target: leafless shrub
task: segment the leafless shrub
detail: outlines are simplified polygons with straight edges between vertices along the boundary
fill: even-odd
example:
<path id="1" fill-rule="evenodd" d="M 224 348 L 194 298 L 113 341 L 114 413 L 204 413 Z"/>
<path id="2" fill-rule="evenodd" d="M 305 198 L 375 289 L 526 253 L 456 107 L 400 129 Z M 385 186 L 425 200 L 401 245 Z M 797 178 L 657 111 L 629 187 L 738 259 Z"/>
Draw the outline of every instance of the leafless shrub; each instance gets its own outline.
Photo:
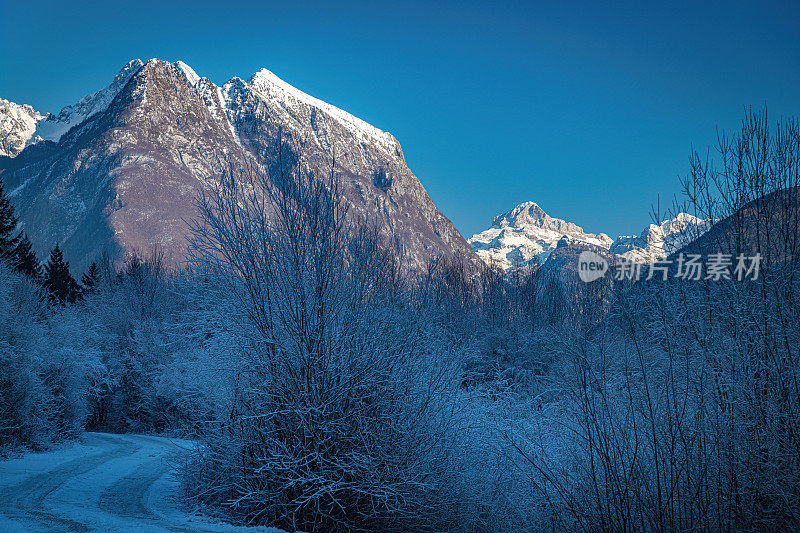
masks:
<path id="1" fill-rule="evenodd" d="M 566 399 L 542 410 L 544 417 L 512 432 L 509 438 L 556 528 L 611 531 L 652 530 L 796 530 L 800 525 L 800 409 L 799 369 L 800 317 L 798 306 L 798 169 L 800 165 L 800 137 L 795 119 L 780 121 L 772 131 L 764 113 L 748 112 L 737 136 L 720 136 L 718 164 L 709 158 L 705 163 L 693 152 L 691 172 L 684 182 L 689 205 L 699 216 L 716 221 L 710 232 L 693 242 L 689 250 L 705 253 L 761 254 L 762 271 L 757 281 L 714 280 L 641 283 L 624 293 L 601 328 L 567 338 L 556 351 L 571 370 L 553 385 L 555 393 Z"/>
<path id="2" fill-rule="evenodd" d="M 241 339 L 241 360 L 225 418 L 203 428 L 200 447 L 186 474 L 189 495 L 200 504 L 211 505 L 244 522 L 313 531 L 434 529 L 457 518 L 450 458 L 455 405 L 448 396 L 450 373 L 426 349 L 417 316 L 391 296 L 399 282 L 397 256 L 380 242 L 380 233 L 366 228 L 353 231 L 335 174 L 318 175 L 303 168 L 302 161 L 286 169 L 281 145 L 276 156 L 277 172 L 263 173 L 254 168 L 225 174 L 217 187 L 198 201 L 200 215 L 192 226 L 191 252 L 195 271 L 224 280 L 227 297 L 239 303 L 248 335 Z"/>

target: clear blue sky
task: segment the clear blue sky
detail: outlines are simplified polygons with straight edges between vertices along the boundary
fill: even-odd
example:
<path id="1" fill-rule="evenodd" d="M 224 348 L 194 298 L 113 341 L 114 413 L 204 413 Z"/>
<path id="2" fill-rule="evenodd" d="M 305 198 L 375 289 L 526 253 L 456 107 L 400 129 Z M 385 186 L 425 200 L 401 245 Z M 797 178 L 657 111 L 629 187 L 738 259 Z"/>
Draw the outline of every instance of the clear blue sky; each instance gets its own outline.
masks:
<path id="1" fill-rule="evenodd" d="M 716 127 L 735 128 L 745 105 L 768 106 L 771 114 L 797 114 L 800 103 L 800 8 L 797 2 L 614 2 L 613 8 L 597 3 L 540 2 L 426 3 L 370 1 L 363 3 L 323 2 L 127 2 L 118 6 L 89 2 L 0 0 L 0 97 L 53 112 L 108 83 L 123 64 L 132 58 L 182 60 L 217 83 L 266 67 L 299 88 L 394 134 L 403 146 L 407 161 L 436 203 L 466 237 L 487 227 L 494 215 L 531 199 L 552 215 L 574 221 L 589 231 L 613 234 L 639 232 L 658 196 L 669 199 L 678 189 L 678 176 L 686 171 L 690 144 L 705 146 L 715 141 Z"/>

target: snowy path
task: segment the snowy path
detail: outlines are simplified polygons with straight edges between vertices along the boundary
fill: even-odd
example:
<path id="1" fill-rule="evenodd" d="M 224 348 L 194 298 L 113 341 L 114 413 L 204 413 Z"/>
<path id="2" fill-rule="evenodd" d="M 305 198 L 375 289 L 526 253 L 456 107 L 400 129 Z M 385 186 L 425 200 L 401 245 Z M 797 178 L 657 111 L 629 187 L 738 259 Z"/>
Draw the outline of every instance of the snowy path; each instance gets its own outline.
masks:
<path id="1" fill-rule="evenodd" d="M 126 531 L 147 532 L 279 532 L 270 528 L 241 528 L 215 522 L 183 512 L 178 499 L 178 483 L 174 478 L 173 461 L 188 449 L 189 442 L 176 439 L 135 435 L 121 435 L 86 433 L 78 442 L 50 452 L 31 454 L 18 458 L 0 462 L 0 532 L 66 531 L 75 532 L 103 531 L 108 532 Z"/>

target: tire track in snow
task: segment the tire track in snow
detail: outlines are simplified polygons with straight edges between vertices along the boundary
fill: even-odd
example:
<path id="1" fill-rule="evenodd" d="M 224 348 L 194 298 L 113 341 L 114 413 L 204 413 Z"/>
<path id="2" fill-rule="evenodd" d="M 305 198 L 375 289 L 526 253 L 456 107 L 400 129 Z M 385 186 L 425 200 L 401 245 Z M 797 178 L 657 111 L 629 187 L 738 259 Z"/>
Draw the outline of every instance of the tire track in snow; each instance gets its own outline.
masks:
<path id="1" fill-rule="evenodd" d="M 163 459 L 154 459 L 139 466 L 135 472 L 122 478 L 104 491 L 98 503 L 100 508 L 111 514 L 130 518 L 145 519 L 158 519 L 145 505 L 145 499 L 153 483 L 169 472 L 170 468 Z"/>
<path id="2" fill-rule="evenodd" d="M 86 524 L 44 510 L 44 500 L 52 493 L 75 477 L 86 473 L 104 464 L 110 460 L 131 455 L 141 448 L 131 442 L 93 434 L 87 434 L 87 440 L 100 441 L 113 446 L 111 450 L 73 459 L 56 467 L 31 476 L 19 484 L 0 490 L 0 511 L 14 518 L 31 518 L 45 526 L 56 529 L 81 532 L 90 531 L 90 527 Z"/>
<path id="3" fill-rule="evenodd" d="M 0 532 L 56 531 L 79 532 L 98 531 L 105 532 L 197 532 L 284 533 L 274 528 L 232 526 L 207 517 L 188 514 L 181 507 L 178 484 L 173 476 L 174 460 L 192 443 L 178 439 L 135 435 L 121 435 L 86 433 L 79 445 L 41 454 L 32 454 L 0 463 Z"/>

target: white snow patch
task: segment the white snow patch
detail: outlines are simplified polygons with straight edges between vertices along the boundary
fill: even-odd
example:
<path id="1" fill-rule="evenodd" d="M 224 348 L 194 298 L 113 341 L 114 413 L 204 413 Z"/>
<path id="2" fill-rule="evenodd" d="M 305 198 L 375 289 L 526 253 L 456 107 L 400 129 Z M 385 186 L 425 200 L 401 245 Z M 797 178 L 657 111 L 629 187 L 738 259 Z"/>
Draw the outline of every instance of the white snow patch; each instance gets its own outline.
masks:
<path id="1" fill-rule="evenodd" d="M 14 157 L 28 144 L 33 137 L 38 123 L 44 117 L 29 105 L 23 104 L 22 105 L 0 98 L 0 142 L 0 155 Z"/>
<path id="2" fill-rule="evenodd" d="M 377 128 L 341 109 L 301 91 L 283 80 L 267 69 L 262 69 L 249 78 L 248 82 L 262 97 L 268 100 L 279 103 L 287 110 L 296 109 L 300 105 L 318 109 L 338 122 L 353 133 L 355 137 L 364 142 L 376 145 L 389 154 L 394 154 L 396 147 L 396 141 L 392 135 Z"/>
<path id="3" fill-rule="evenodd" d="M 542 264 L 560 242 L 580 242 L 602 247 L 636 262 L 649 263 L 663 259 L 706 232 L 711 226 L 710 222 L 683 212 L 658 224 L 650 224 L 637 236 L 621 236 L 614 240 L 604 233 L 592 234 L 584 232 L 582 228 L 572 223 L 550 217 L 535 202 L 525 202 L 495 218 L 490 228 L 471 237 L 468 242 L 479 257 L 488 264 L 499 266 L 505 270 L 529 264 Z"/>
<path id="4" fill-rule="evenodd" d="M 193 86 L 197 85 L 200 78 L 192 68 L 182 61 L 178 60 L 175 64 L 179 69 L 181 69 L 186 76 L 189 83 Z"/>
<path id="5" fill-rule="evenodd" d="M 18 194 L 28 185 L 32 178 L 28 178 L 20 185 L 11 191 L 10 190 L 9 196 L 12 197 L 16 196 Z"/>
<path id="6" fill-rule="evenodd" d="M 111 84 L 90 95 L 86 96 L 79 101 L 72 105 L 66 106 L 56 115 L 48 114 L 45 119 L 39 122 L 35 134 L 42 139 L 56 142 L 73 127 L 81 123 L 96 113 L 105 111 L 116 96 L 133 74 L 141 68 L 143 64 L 142 60 L 136 59 L 127 63 L 118 73 Z"/>

